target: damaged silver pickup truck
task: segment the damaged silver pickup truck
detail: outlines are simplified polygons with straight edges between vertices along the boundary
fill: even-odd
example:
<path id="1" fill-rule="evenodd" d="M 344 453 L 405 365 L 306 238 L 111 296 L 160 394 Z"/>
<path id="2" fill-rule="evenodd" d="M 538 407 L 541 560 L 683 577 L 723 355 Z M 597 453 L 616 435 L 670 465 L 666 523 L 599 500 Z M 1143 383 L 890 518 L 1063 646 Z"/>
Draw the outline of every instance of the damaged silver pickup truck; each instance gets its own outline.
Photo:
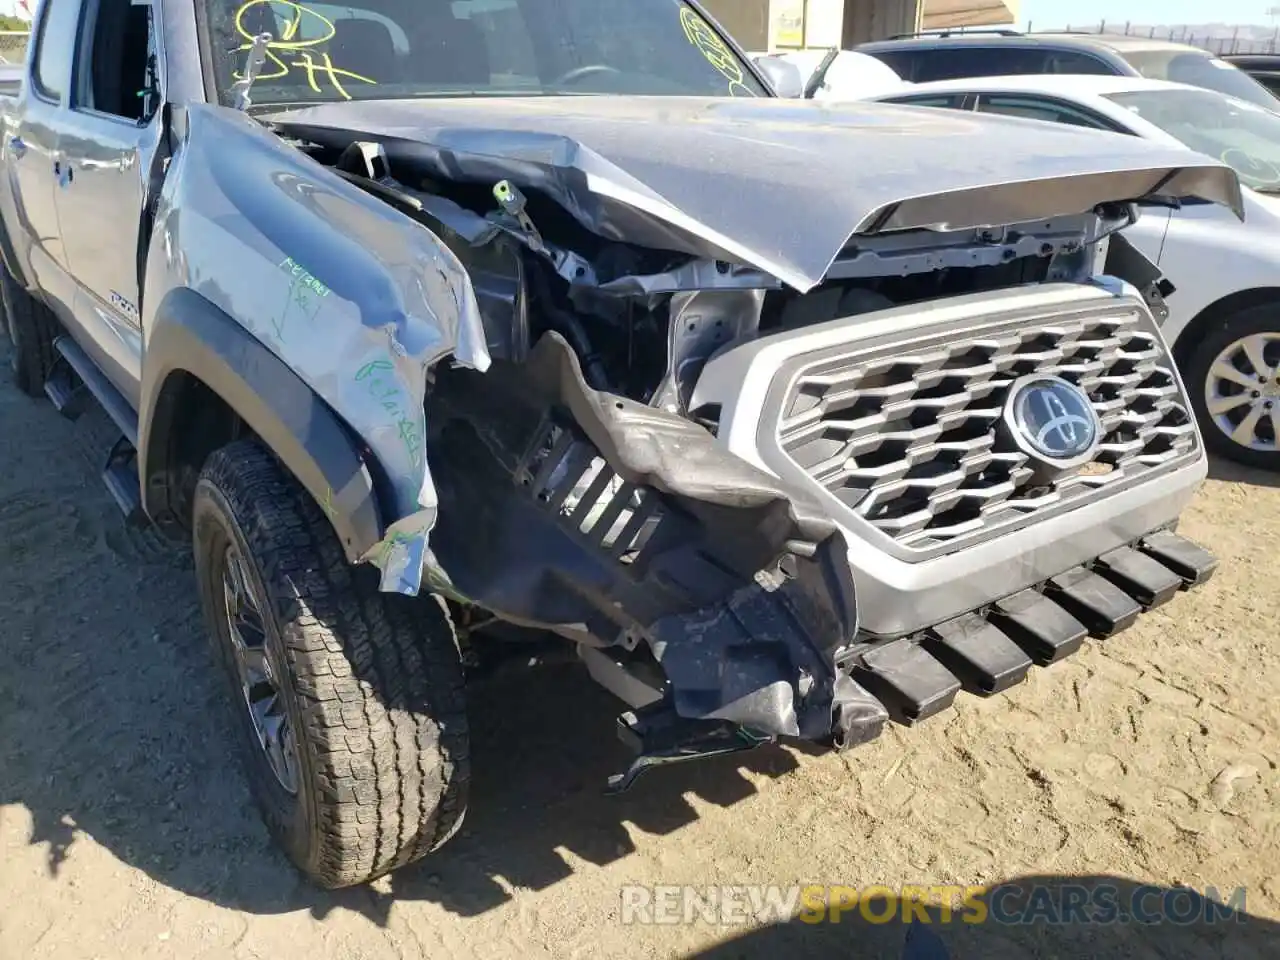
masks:
<path id="1" fill-rule="evenodd" d="M 960 689 L 991 696 L 1211 576 L 1214 558 L 1174 531 L 1207 466 L 1189 403 L 1157 324 L 1168 286 L 1123 237 L 1142 205 L 1193 196 L 1241 209 L 1235 173 L 1205 157 L 1120 136 L 972 114 L 786 99 L 696 5 L 682 0 L 187 0 L 42 0 L 20 95 L 5 104 L 0 210 L 4 303 L 19 385 L 73 417 L 92 396 L 120 427 L 103 476 L 127 515 L 193 541 L 199 592 L 219 662 L 230 678 L 252 786 L 271 829 L 303 872 L 327 887 L 361 882 L 427 854 L 455 833 L 465 810 L 469 761 L 464 676 L 494 648 L 557 638 L 626 704 L 618 726 L 638 756 L 609 786 L 621 791 L 646 767 L 798 737 L 844 749 L 948 708 Z"/>

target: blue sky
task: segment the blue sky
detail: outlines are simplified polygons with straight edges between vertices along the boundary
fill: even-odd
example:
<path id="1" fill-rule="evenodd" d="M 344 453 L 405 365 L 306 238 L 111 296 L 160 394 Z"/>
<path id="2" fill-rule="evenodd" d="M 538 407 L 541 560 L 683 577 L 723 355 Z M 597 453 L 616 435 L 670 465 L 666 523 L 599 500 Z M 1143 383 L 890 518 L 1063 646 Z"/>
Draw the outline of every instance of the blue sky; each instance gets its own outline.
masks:
<path id="1" fill-rule="evenodd" d="M 1104 18 L 1122 25 L 1126 20 L 1149 25 L 1187 23 L 1271 24 L 1267 11 L 1272 5 L 1280 5 L 1280 0 L 1069 0 L 1023 0 L 1019 27 L 1025 27 L 1028 20 L 1036 27 L 1082 26 L 1095 24 Z"/>

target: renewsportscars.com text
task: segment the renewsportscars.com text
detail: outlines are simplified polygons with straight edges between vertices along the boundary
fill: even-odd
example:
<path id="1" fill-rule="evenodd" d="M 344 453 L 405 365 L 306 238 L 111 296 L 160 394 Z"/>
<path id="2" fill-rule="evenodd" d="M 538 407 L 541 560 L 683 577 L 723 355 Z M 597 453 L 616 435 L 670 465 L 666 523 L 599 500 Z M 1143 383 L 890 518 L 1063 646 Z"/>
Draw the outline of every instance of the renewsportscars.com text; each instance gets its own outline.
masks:
<path id="1" fill-rule="evenodd" d="M 621 924 L 756 924 L 797 920 L 808 923 L 891 923 L 1032 925 L 1191 924 L 1241 922 L 1245 914 L 1246 888 L 1233 889 L 1145 886 L 1122 889 L 1112 885 L 1059 884 L 1052 886 L 998 886 L 906 885 L 898 888 L 815 885 L 624 886 L 621 890 Z"/>

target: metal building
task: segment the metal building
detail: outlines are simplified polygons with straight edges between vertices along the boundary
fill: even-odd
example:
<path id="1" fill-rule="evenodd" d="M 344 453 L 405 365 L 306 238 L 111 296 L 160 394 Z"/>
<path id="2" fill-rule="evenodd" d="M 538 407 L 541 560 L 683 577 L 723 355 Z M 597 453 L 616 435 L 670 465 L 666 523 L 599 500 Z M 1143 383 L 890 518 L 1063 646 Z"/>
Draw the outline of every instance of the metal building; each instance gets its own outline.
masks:
<path id="1" fill-rule="evenodd" d="M 925 29 L 986 25 L 1012 25 L 1018 18 L 1019 0 L 702 0 L 710 11 L 748 51 L 761 51 L 783 48 L 841 46 L 846 48 L 863 42 Z"/>

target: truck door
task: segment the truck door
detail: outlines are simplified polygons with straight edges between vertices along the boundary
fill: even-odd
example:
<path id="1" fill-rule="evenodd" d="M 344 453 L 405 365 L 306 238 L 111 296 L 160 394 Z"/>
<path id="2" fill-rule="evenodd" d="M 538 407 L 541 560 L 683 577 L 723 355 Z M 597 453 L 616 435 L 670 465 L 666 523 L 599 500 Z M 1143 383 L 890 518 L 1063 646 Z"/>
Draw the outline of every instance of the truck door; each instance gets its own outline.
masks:
<path id="1" fill-rule="evenodd" d="M 157 47 L 151 7 L 126 0 L 85 0 L 84 27 L 80 34 L 77 62 L 81 65 L 64 118 L 60 142 L 66 183 L 57 192 L 58 219 L 69 227 L 64 238 L 68 268 L 78 287 L 74 309 L 78 326 L 91 332 L 83 345 L 126 398 L 137 403 L 141 363 L 141 330 L 139 322 L 138 240 L 148 176 L 160 137 Z"/>
<path id="2" fill-rule="evenodd" d="M 81 0 L 44 0 L 39 9 L 28 76 L 20 97 L 14 123 L 3 151 L 13 184 L 17 218 L 14 222 L 27 236 L 11 238 L 20 246 L 29 241 L 31 279 L 45 294 L 50 306 L 65 323 L 70 319 L 75 287 L 69 276 L 55 198 L 63 168 L 60 147 L 59 123 L 70 85 L 74 42 Z"/>

